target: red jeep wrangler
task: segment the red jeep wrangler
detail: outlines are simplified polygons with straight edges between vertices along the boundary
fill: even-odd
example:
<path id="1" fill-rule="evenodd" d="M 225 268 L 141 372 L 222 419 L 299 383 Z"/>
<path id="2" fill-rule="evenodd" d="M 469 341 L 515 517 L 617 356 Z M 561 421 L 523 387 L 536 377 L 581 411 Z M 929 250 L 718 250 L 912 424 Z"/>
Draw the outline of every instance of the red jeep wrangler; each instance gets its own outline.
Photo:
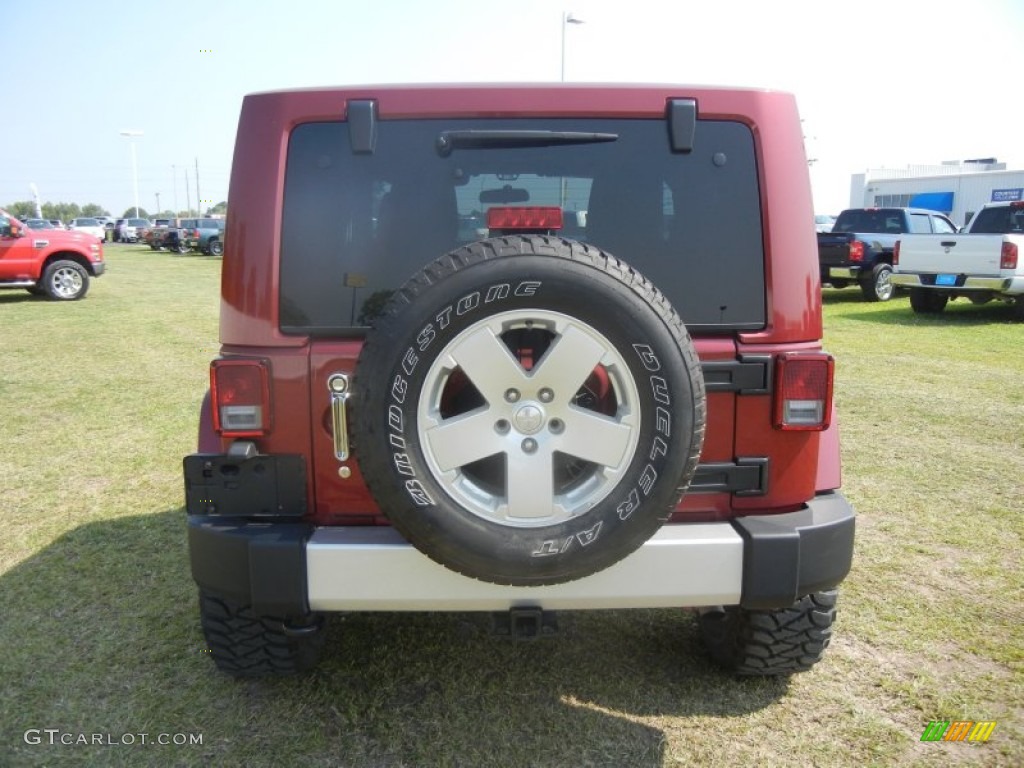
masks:
<path id="1" fill-rule="evenodd" d="M 100 277 L 105 271 L 102 242 L 98 238 L 83 232 L 54 229 L 31 230 L 9 213 L 0 208 L 0 288 L 24 288 L 34 295 L 46 296 L 54 300 L 75 300 L 83 298 L 87 293 L 91 277 Z"/>
<path id="2" fill-rule="evenodd" d="M 806 160 L 795 100 L 785 93 L 674 86 L 391 86 L 251 94 L 243 103 L 235 150 L 222 281 L 221 346 L 200 416 L 199 452 L 184 459 L 190 555 L 205 635 L 217 667 L 239 677 L 302 670 L 317 662 L 325 614 L 344 611 L 489 611 L 502 617 L 505 632 L 528 637 L 546 629 L 549 611 L 568 609 L 695 607 L 710 655 L 730 670 L 745 674 L 785 674 L 808 669 L 820 659 L 831 637 L 837 587 L 851 567 L 855 517 L 839 488 L 839 446 L 832 406 L 833 359 L 823 351 L 818 265 Z"/>

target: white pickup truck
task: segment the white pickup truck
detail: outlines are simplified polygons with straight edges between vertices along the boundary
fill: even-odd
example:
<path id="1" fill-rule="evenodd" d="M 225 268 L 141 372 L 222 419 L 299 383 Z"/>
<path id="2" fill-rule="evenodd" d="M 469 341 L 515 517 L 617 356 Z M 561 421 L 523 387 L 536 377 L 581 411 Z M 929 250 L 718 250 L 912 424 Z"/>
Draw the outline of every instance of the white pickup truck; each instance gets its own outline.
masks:
<path id="1" fill-rule="evenodd" d="M 904 235 L 895 245 L 892 284 L 909 289 L 912 309 L 919 313 L 937 313 L 942 311 L 949 300 L 964 297 L 979 305 L 995 299 L 1013 303 L 1016 316 L 1024 321 L 1024 260 L 1018 256 L 1024 251 L 1024 202 L 989 203 L 975 215 L 964 233 L 953 235 Z"/>

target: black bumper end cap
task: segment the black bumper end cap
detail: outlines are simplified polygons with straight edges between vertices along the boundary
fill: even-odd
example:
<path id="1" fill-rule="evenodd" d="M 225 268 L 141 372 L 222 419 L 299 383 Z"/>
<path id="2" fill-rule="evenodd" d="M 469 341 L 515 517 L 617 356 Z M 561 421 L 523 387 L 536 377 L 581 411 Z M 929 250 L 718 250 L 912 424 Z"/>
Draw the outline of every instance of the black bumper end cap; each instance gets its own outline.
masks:
<path id="1" fill-rule="evenodd" d="M 740 606 L 751 609 L 772 609 L 789 607 L 802 596 L 837 586 L 849 573 L 852 561 L 855 527 L 855 512 L 841 492 L 834 491 L 817 495 L 805 508 L 791 513 L 743 517 L 735 519 L 734 526 L 744 541 L 744 567 Z"/>

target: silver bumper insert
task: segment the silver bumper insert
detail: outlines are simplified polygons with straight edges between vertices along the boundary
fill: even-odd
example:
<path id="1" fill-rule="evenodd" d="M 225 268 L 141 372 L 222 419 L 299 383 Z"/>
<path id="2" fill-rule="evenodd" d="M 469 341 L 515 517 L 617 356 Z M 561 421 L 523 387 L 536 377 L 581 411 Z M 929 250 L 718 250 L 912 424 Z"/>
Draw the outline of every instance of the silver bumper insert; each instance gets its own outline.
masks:
<path id="1" fill-rule="evenodd" d="M 436 564 L 405 541 L 392 527 L 320 528 L 313 534 L 306 546 L 308 601 L 312 611 L 494 611 L 526 606 L 554 609 L 650 608 L 734 605 L 740 602 L 743 561 L 743 541 L 729 523 L 665 525 L 637 551 L 606 570 L 566 584 L 535 587 L 519 587 L 495 585 L 465 577 Z"/>

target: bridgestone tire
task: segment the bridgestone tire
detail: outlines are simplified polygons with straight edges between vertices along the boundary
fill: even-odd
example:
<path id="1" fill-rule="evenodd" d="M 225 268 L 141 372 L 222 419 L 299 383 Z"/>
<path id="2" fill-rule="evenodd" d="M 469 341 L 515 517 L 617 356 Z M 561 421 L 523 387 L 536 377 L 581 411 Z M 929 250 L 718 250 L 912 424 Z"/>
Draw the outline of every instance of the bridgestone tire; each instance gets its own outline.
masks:
<path id="1" fill-rule="evenodd" d="M 866 301 L 877 302 L 889 301 L 893 296 L 895 289 L 891 282 L 892 268 L 889 264 L 881 263 L 876 265 L 861 285 L 862 292 Z"/>
<path id="2" fill-rule="evenodd" d="M 740 675 L 755 676 L 785 675 L 808 670 L 821 659 L 831 639 L 836 612 L 837 589 L 806 595 L 789 608 L 774 610 L 750 610 L 732 606 L 700 614 L 700 625 L 704 643 L 713 660 L 728 670 Z"/>
<path id="3" fill-rule="evenodd" d="M 318 624 L 311 624 L 305 634 L 286 633 L 282 619 L 254 615 L 249 607 L 200 591 L 199 596 L 201 623 L 209 651 L 218 669 L 235 677 L 257 677 L 292 674 L 311 669 L 318 662 L 325 635 Z"/>
<path id="4" fill-rule="evenodd" d="M 918 288 L 912 288 L 910 291 L 910 302 L 913 312 L 921 314 L 937 314 L 942 312 L 948 301 L 948 296 L 928 289 Z"/>
<path id="5" fill-rule="evenodd" d="M 691 340 L 675 311 L 651 283 L 613 256 L 574 241 L 535 235 L 488 239 L 457 250 L 432 263 L 397 291 L 364 345 L 352 384 L 353 439 L 362 474 L 380 507 L 409 542 L 435 561 L 462 574 L 492 583 L 525 586 L 563 583 L 600 571 L 636 550 L 669 518 L 695 472 L 703 438 L 706 406 L 702 375 Z"/>

